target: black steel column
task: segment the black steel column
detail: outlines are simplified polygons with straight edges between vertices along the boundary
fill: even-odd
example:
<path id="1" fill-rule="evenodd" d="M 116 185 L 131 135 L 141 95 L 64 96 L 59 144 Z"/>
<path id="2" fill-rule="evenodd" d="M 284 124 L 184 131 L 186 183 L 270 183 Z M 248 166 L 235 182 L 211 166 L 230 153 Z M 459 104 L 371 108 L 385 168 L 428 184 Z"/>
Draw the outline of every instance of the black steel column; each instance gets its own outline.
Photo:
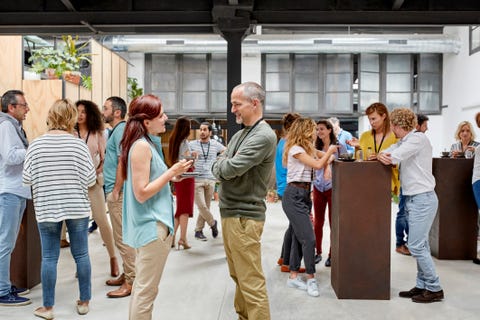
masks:
<path id="1" fill-rule="evenodd" d="M 245 32 L 223 32 L 223 36 L 227 42 L 227 115 L 227 142 L 236 132 L 240 130 L 240 125 L 236 123 L 235 115 L 231 111 L 230 96 L 234 87 L 241 83 L 241 69 L 242 52 L 241 47 Z"/>
<path id="2" fill-rule="evenodd" d="M 219 2 L 215 4 L 212 10 L 212 15 L 213 19 L 216 23 L 214 30 L 220 34 L 227 42 L 227 104 L 226 108 L 227 120 L 227 142 L 240 129 L 240 125 L 236 124 L 235 116 L 231 111 L 231 105 L 230 101 L 231 93 L 234 87 L 241 83 L 241 68 L 242 52 L 241 47 L 243 39 L 251 32 L 251 22 L 250 18 L 253 7 L 253 0 L 245 0 L 240 4 L 236 1 L 228 1 L 228 3 Z"/>

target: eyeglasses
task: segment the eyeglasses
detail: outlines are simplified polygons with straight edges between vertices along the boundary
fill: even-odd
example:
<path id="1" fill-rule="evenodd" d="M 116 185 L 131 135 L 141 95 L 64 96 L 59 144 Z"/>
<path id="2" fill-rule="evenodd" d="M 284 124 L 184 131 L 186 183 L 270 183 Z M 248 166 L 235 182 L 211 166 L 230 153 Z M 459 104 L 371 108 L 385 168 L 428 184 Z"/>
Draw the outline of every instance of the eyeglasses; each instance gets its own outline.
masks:
<path id="1" fill-rule="evenodd" d="M 23 104 L 19 103 L 13 104 L 16 106 L 21 106 L 25 108 L 28 108 L 29 107 L 28 103 Z"/>

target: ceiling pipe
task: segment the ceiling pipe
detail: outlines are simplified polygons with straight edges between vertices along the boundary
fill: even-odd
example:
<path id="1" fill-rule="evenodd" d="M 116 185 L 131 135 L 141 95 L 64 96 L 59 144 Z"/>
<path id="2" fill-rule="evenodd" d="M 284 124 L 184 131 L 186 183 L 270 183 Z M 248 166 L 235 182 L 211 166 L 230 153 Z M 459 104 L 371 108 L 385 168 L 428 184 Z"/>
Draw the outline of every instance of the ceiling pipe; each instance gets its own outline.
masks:
<path id="1" fill-rule="evenodd" d="M 290 52 L 305 53 L 428 53 L 448 53 L 459 54 L 461 46 L 461 41 L 457 36 L 441 34 L 437 35 L 347 35 L 343 36 L 335 35 L 312 35 L 296 36 L 253 35 L 247 38 L 242 44 L 242 53 L 286 53 Z M 103 44 L 115 51 L 125 51 L 155 53 L 224 53 L 228 49 L 225 41 L 219 37 L 206 36 L 190 37 L 173 36 L 167 37 L 157 36 L 153 37 L 137 36 L 111 36 L 104 37 Z"/>

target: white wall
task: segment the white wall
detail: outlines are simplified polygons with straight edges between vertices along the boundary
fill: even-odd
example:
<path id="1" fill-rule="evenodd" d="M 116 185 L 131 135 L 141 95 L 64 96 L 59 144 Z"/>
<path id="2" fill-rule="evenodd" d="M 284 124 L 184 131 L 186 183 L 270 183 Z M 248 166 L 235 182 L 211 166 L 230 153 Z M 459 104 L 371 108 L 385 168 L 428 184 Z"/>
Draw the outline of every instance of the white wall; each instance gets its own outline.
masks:
<path id="1" fill-rule="evenodd" d="M 435 121 L 431 121 L 430 137 L 437 148 L 438 152 L 445 147 L 449 149 L 451 144 L 455 141 L 453 137 L 459 122 L 466 120 L 471 122 L 474 127 L 477 136 L 476 140 L 480 141 L 480 129 L 477 128 L 475 121 L 475 114 L 480 111 L 480 52 L 469 56 L 469 34 L 468 27 L 446 27 L 444 33 L 457 35 L 461 40 L 462 46 L 459 55 L 449 54 L 445 54 L 443 58 L 443 105 L 449 106 L 443 110 L 441 117 L 436 117 Z"/>

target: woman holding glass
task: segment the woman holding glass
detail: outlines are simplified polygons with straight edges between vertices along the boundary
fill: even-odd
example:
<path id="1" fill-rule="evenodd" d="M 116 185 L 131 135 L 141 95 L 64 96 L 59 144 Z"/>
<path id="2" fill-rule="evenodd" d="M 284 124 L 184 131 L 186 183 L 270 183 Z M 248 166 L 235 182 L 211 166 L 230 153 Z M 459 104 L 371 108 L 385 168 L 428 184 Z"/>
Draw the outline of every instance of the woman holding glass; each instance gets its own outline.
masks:
<path id="1" fill-rule="evenodd" d="M 468 121 L 461 121 L 458 126 L 454 136 L 457 142 L 452 144 L 451 149 L 451 156 L 455 158 L 463 155 L 468 158 L 473 157 L 475 153 L 475 149 L 480 143 L 473 140 L 475 139 L 475 135 L 472 124 Z"/>
<path id="2" fill-rule="evenodd" d="M 178 242 L 178 250 L 181 247 L 186 250 L 191 248 L 187 241 L 187 235 L 188 219 L 193 216 L 194 197 L 195 189 L 195 182 L 194 178 L 189 178 L 175 183 L 176 205 L 174 233 L 172 243 L 172 247 L 174 247 L 176 232 L 180 226 L 180 238 Z M 197 156 L 194 151 L 193 154 L 187 140 L 191 130 L 191 120 L 186 117 L 181 117 L 177 119 L 169 141 L 169 152 L 167 156 L 167 162 L 170 166 L 180 160 L 187 159 Z M 196 238 L 206 242 L 206 237 L 204 238 Z M 189 170 L 193 172 L 193 168 Z"/>
<path id="3" fill-rule="evenodd" d="M 314 224 L 314 228 L 316 240 L 316 252 L 315 261 L 316 263 L 321 261 L 323 232 L 323 228 L 325 220 L 325 214 L 328 204 L 328 214 L 329 222 L 331 225 L 332 195 L 332 168 L 331 164 L 329 164 L 315 171 L 313 183 Z M 315 144 L 316 149 L 326 153 L 331 145 L 339 145 L 339 150 L 335 151 L 334 155 L 337 159 L 339 154 L 347 153 L 346 147 L 338 143 L 332 123 L 328 120 L 319 120 L 317 123 L 317 136 Z M 330 248 L 327 259 L 324 266 L 331 267 L 331 252 Z"/>
<path id="4" fill-rule="evenodd" d="M 390 121 L 387 107 L 383 103 L 377 102 L 370 105 L 365 111 L 370 123 L 371 130 L 364 132 L 360 137 L 360 139 L 353 138 L 352 140 L 347 141 L 348 144 L 362 150 L 364 156 L 363 160 L 376 160 L 379 152 L 387 148 L 397 142 L 397 139 L 390 128 Z M 400 186 L 398 170 L 396 167 L 392 167 L 392 193 L 398 196 Z"/>
<path id="5" fill-rule="evenodd" d="M 129 320 L 143 320 L 152 318 L 153 303 L 158 293 L 158 287 L 170 248 L 173 231 L 173 201 L 169 184 L 170 180 L 177 181 L 178 177 L 190 168 L 192 161 L 181 160 L 168 168 L 159 154 L 149 135 L 155 135 L 165 132 L 165 123 L 168 118 L 164 112 L 159 98 L 153 95 L 146 95 L 135 98 L 129 105 L 129 116 L 121 142 L 121 151 L 120 161 L 122 170 L 121 174 L 125 180 L 123 204 L 123 239 L 126 244 L 136 249 L 136 276 L 133 286 L 130 303 Z"/>

